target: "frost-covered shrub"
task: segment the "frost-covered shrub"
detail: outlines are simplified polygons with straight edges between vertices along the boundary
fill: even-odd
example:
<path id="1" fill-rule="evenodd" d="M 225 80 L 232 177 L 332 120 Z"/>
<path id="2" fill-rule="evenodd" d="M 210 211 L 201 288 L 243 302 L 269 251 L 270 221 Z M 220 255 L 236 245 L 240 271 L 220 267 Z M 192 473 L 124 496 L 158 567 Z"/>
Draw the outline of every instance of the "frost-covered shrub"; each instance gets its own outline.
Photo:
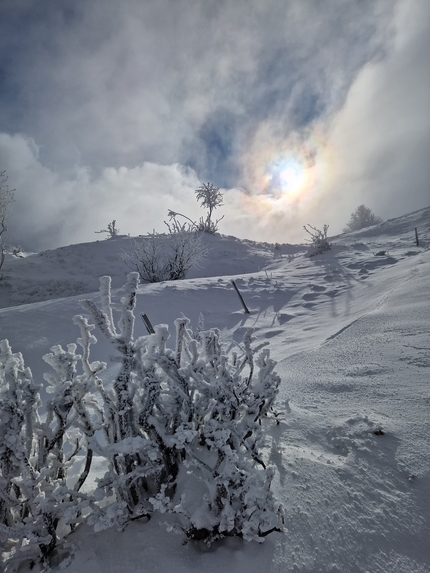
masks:
<path id="1" fill-rule="evenodd" d="M 218 330 L 204 330 L 202 320 L 195 336 L 186 318 L 177 319 L 174 349 L 166 347 L 169 334 L 167 325 L 155 326 L 155 333 L 134 339 L 134 314 L 139 278 L 137 273 L 130 273 L 119 304 L 111 302 L 110 277 L 101 277 L 101 307 L 88 300 L 81 303 L 94 325 L 83 314 L 73 318 L 81 333 L 77 341 L 83 352 L 77 354 L 77 345 L 55 346 L 43 359 L 53 368 L 45 377 L 49 397 L 42 406 L 40 395 L 41 385 L 34 381 L 20 354 L 13 354 L 7 341 L 0 342 L 0 529 L 1 555 L 8 570 L 23 561 L 49 563 L 49 559 L 61 539 L 84 521 L 98 530 L 115 525 L 123 528 L 132 519 L 149 515 L 155 510 L 175 514 L 179 526 L 189 538 L 210 541 L 228 535 L 236 535 L 248 540 L 262 541 L 267 534 L 280 528 L 280 516 L 271 492 L 272 468 L 268 468 L 262 454 L 264 427 L 276 397 L 280 380 L 265 343 L 255 347 L 250 331 L 245 335 L 240 353 L 226 354 L 221 344 Z M 90 360 L 90 349 L 97 341 L 92 332 L 96 327 L 115 351 L 118 367 L 115 379 L 106 382 L 99 376 L 107 364 Z M 92 493 L 83 492 L 82 487 L 90 472 L 93 455 L 105 458 L 107 470 Z M 83 469 L 76 475 L 75 465 L 78 455 Z"/>
<path id="2" fill-rule="evenodd" d="M 0 434 L 2 438 L 0 446 L 0 556 L 8 568 L 24 560 L 47 562 L 59 539 L 66 534 L 81 521 L 81 511 L 90 505 L 86 496 L 78 492 L 84 480 L 84 474 L 73 488 L 69 487 L 66 480 L 67 470 L 76 454 L 85 448 L 82 437 L 72 444 L 68 432 L 76 413 L 74 409 L 77 397 L 74 378 L 77 358 L 74 352 L 76 346 L 71 344 L 66 352 L 57 346 L 44 359 L 53 366 L 54 372 L 46 377 L 50 385 L 51 396 L 44 405 L 45 411 L 41 416 L 40 384 L 35 383 L 30 370 L 25 367 L 21 353 L 13 354 L 7 341 L 1 341 L 0 346 Z"/>
<path id="3" fill-rule="evenodd" d="M 248 540 L 259 540 L 279 526 L 270 489 L 270 485 L 273 474 L 271 469 L 267 470 L 260 451 L 263 435 L 261 421 L 268 412 L 276 395 L 279 378 L 273 372 L 274 364 L 264 350 L 254 361 L 255 349 L 251 348 L 251 337 L 249 333 L 245 336 L 244 344 L 245 354 L 240 360 L 235 355 L 230 361 L 221 349 L 218 331 L 203 332 L 201 351 L 196 353 L 197 345 L 188 337 L 191 360 L 186 362 L 178 371 L 186 383 L 188 394 L 195 399 L 190 400 L 193 416 L 184 417 L 171 438 L 184 459 L 176 482 L 181 485 L 184 479 L 194 484 L 193 489 L 203 494 L 203 504 L 200 496 L 193 498 L 189 494 L 181 495 L 180 487 L 174 500 L 166 499 L 165 488 L 151 501 L 156 509 L 182 515 L 182 527 L 189 537 L 209 541 L 227 535 L 239 535 Z M 187 323 L 183 321 L 176 324 L 185 334 Z M 242 372 L 247 364 L 247 374 Z"/>
<path id="4" fill-rule="evenodd" d="M 262 422 L 269 412 L 276 396 L 280 379 L 274 371 L 275 364 L 264 344 L 253 349 L 251 333 L 247 333 L 243 342 L 242 356 L 226 354 L 220 343 L 218 330 L 199 331 L 200 343 L 195 339 L 186 318 L 175 320 L 176 338 L 174 350 L 167 349 L 168 329 L 166 325 L 155 326 L 155 333 L 133 340 L 134 307 L 138 282 L 137 273 L 131 273 L 120 305 L 112 305 L 110 298 L 110 282 L 108 276 L 101 279 L 102 307 L 98 308 L 92 301 L 82 303 L 101 332 L 120 354 L 120 368 L 111 393 L 98 387 L 109 431 L 105 437 L 105 446 L 92 442 L 98 453 L 107 458 L 111 469 L 100 482 L 100 487 L 116 494 L 118 501 L 123 501 L 130 518 L 150 513 L 154 509 L 180 514 L 181 526 L 189 537 L 210 541 L 225 535 L 238 535 L 250 540 L 260 540 L 280 525 L 270 489 L 272 471 L 266 468 L 260 451 L 263 437 Z M 112 308 L 120 312 L 118 333 L 113 322 Z M 74 319 L 86 332 L 89 326 L 82 316 Z M 192 497 L 188 492 L 198 487 L 204 496 Z M 88 342 L 85 354 L 90 355 Z"/>
<path id="5" fill-rule="evenodd" d="M 19 245 L 7 245 L 6 249 L 7 253 L 8 253 L 15 257 L 23 258 L 24 256 L 23 250 L 21 246 Z"/>
<path id="6" fill-rule="evenodd" d="M 200 233 L 180 230 L 166 234 L 153 233 L 137 241 L 133 241 L 131 254 L 124 253 L 121 258 L 131 270 L 137 271 L 142 281 L 154 283 L 169 280 L 180 280 L 184 278 L 189 270 L 198 265 L 207 252 Z"/>
<path id="7" fill-rule="evenodd" d="M 304 230 L 310 235 L 311 239 L 308 241 L 310 245 L 308 252 L 308 256 L 314 256 L 318 254 L 321 254 L 326 251 L 331 249 L 331 245 L 328 239 L 327 234 L 329 226 L 325 224 L 322 231 L 310 225 L 304 226 Z"/>

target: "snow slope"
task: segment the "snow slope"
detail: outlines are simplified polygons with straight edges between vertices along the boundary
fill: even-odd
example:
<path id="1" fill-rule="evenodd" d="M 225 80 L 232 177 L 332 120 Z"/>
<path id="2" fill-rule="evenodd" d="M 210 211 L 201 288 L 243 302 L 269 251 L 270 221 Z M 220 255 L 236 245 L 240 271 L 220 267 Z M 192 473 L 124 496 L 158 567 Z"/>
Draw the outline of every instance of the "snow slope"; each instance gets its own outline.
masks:
<path id="1" fill-rule="evenodd" d="M 131 253 L 135 239 L 124 236 L 111 239 L 63 247 L 38 253 L 26 254 L 17 257 L 8 255 L 2 271 L 0 282 L 0 308 L 64 297 L 96 291 L 99 285 L 98 278 L 104 275 L 111 275 L 113 288 L 118 288 L 124 284 L 126 275 L 130 271 L 119 257 L 123 253 Z M 193 269 L 188 273 L 188 277 L 211 277 L 228 274 L 247 273 L 262 269 L 273 256 L 273 245 L 244 240 L 218 235 L 204 235 L 204 241 L 208 251 L 208 255 L 197 269 Z M 303 252 L 303 246 L 284 245 L 283 253 Z"/>
<path id="2" fill-rule="evenodd" d="M 272 246 L 220 236 L 209 237 L 211 252 L 203 267 L 184 281 L 141 286 L 136 310 L 147 313 L 153 324 L 172 323 L 182 312 L 196 325 L 201 312 L 207 326 L 220 328 L 226 345 L 234 348 L 247 328 L 253 328 L 256 338 L 268 341 L 282 381 L 278 405 L 282 421 L 267 434 L 266 458 L 277 468 L 274 493 L 285 508 L 285 533 L 270 535 L 262 546 L 231 538 L 209 548 L 194 543 L 183 544 L 183 537 L 164 531 L 162 515 L 146 524 L 135 522 L 123 532 L 112 530 L 96 534 L 83 527 L 69 537 L 72 559 L 67 571 L 74 573 L 218 571 L 253 572 L 426 572 L 430 571 L 430 331 L 429 287 L 430 283 L 430 208 L 360 231 L 335 237 L 331 252 L 307 259 L 303 246 L 282 246 L 282 258 L 274 259 Z M 40 378 L 47 367 L 41 358 L 54 344 L 68 344 L 79 336 L 71 317 L 80 312 L 79 299 L 97 299 L 97 276 L 111 273 L 118 288 L 127 273 L 117 256 L 129 239 L 117 239 L 67 247 L 6 262 L 0 292 L 0 339 L 8 338 L 14 351 L 21 351 L 36 377 Z M 110 352 L 100 336 L 91 356 L 105 361 Z M 252 313 L 245 315 L 230 281 L 234 277 Z M 420 246 L 415 247 L 414 226 L 419 228 Z M 144 334 L 144 324 L 137 322 L 136 335 Z M 113 376 L 113 365 L 105 376 Z"/>

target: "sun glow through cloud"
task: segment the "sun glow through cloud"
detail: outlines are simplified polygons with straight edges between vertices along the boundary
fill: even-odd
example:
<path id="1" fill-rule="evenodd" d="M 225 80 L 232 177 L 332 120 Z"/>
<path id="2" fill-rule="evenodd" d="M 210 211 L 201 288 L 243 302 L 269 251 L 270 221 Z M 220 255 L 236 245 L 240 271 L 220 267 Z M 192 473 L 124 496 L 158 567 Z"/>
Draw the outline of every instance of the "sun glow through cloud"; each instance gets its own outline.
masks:
<path id="1" fill-rule="evenodd" d="M 300 188 L 303 182 L 304 178 L 304 172 L 302 167 L 299 163 L 294 160 L 289 160 L 286 165 L 281 167 L 280 173 L 280 177 L 281 185 L 285 185 L 286 191 L 289 193 L 293 193 L 295 190 Z"/>
<path id="2" fill-rule="evenodd" d="M 268 186 L 271 190 L 271 194 L 278 195 L 286 195 L 292 198 L 301 192 L 306 181 L 307 171 L 307 166 L 302 162 L 301 158 L 290 156 L 285 156 L 276 161 L 268 167 Z"/>
<path id="3" fill-rule="evenodd" d="M 261 226 L 266 226 L 273 215 L 280 216 L 284 214 L 300 213 L 304 215 L 317 204 L 325 193 L 329 192 L 330 184 L 335 171 L 335 159 L 328 139 L 323 130 L 316 126 L 304 133 L 292 133 L 282 139 L 269 127 L 263 124 L 255 135 L 242 159 L 245 173 L 244 188 L 247 193 L 243 196 L 242 209 L 251 214 L 258 215 Z"/>
<path id="4" fill-rule="evenodd" d="M 288 232 L 288 240 L 301 241 L 303 233 L 300 223 L 309 221 L 320 224 L 314 213 L 324 213 L 324 206 L 334 198 L 335 182 L 339 172 L 338 153 L 332 142 L 331 133 L 324 124 L 314 122 L 311 127 L 301 132 L 292 132 L 282 135 L 273 124 L 261 124 L 258 130 L 248 142 L 241 158 L 241 164 L 244 176 L 235 194 L 231 196 L 231 204 L 235 211 L 243 215 L 236 220 L 237 225 L 242 225 L 247 233 L 252 227 L 253 236 L 263 238 L 269 234 L 275 240 L 285 240 Z M 251 226 L 242 224 L 245 219 L 252 221 Z"/>

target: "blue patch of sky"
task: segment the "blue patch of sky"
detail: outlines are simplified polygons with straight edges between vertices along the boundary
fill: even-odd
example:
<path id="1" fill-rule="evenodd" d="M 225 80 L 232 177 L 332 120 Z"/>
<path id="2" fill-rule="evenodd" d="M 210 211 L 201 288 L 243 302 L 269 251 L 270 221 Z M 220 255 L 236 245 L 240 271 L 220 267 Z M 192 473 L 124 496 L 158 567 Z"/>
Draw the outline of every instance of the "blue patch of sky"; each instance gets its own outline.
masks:
<path id="1" fill-rule="evenodd" d="M 239 117 L 232 113 L 226 110 L 219 109 L 210 114 L 199 130 L 195 147 L 196 152 L 185 160 L 186 164 L 195 169 L 200 179 L 211 181 L 216 185 L 220 187 L 230 187 L 235 185 L 239 174 L 238 169 L 234 161 L 236 149 L 235 148 L 237 133 L 240 121 Z"/>

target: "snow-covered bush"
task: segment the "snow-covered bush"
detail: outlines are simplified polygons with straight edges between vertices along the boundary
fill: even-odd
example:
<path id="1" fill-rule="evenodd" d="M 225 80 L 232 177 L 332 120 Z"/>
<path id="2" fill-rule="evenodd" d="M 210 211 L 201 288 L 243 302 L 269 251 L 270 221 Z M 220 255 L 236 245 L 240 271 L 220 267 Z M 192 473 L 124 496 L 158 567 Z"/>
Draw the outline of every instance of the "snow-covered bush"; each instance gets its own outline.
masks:
<path id="1" fill-rule="evenodd" d="M 308 241 L 310 245 L 308 252 L 308 256 L 314 256 L 318 254 L 321 254 L 331 248 L 331 245 L 328 239 L 327 234 L 329 226 L 324 224 L 322 231 L 310 225 L 305 225 L 304 228 L 306 232 L 310 235 L 311 239 Z"/>
<path id="2" fill-rule="evenodd" d="M 47 563 L 60 540 L 83 521 L 99 530 L 114 525 L 124 528 L 130 520 L 149 515 L 155 510 L 175 514 L 179 528 L 190 538 L 209 542 L 227 535 L 236 535 L 248 540 L 262 541 L 267 534 L 280 528 L 281 519 L 271 492 L 272 468 L 267 468 L 262 452 L 264 429 L 278 391 L 279 379 L 265 343 L 255 347 L 250 331 L 246 333 L 240 353 L 226 354 L 221 344 L 218 330 L 204 330 L 202 321 L 195 337 L 186 318 L 177 319 L 174 349 L 166 347 L 169 334 L 167 325 L 156 326 L 153 334 L 134 339 L 134 314 L 139 278 L 137 273 L 129 273 L 120 303 L 111 303 L 110 277 L 101 277 L 101 307 L 89 300 L 80 302 L 94 324 L 81 314 L 73 318 L 81 333 L 77 341 L 83 352 L 76 354 L 77 345 L 55 346 L 43 359 L 53 368 L 45 377 L 49 397 L 42 406 L 40 395 L 41 385 L 34 381 L 20 354 L 13 354 L 7 341 L 0 342 L 0 531 L 1 555 L 7 568 L 24 561 Z M 99 374 L 107 367 L 104 362 L 90 362 L 90 347 L 98 341 L 92 333 L 96 326 L 115 351 L 118 368 L 114 381 L 103 381 Z M 105 459 L 107 470 L 93 493 L 80 491 L 89 473 L 94 454 Z M 76 463 L 79 458 L 82 467 L 76 478 Z M 114 321 L 114 312 L 119 314 L 118 322 Z"/>
<path id="3" fill-rule="evenodd" d="M 351 215 L 348 223 L 343 230 L 343 232 L 350 232 L 359 230 L 382 222 L 382 219 L 374 214 L 371 210 L 363 204 L 359 205 Z"/>
<path id="4" fill-rule="evenodd" d="M 23 248 L 19 245 L 9 245 L 8 247 L 8 251 L 12 256 L 22 258 L 24 257 Z"/>
<path id="5" fill-rule="evenodd" d="M 164 221 L 166 225 L 170 234 L 188 232 L 194 232 L 198 231 L 198 224 L 194 221 L 185 215 L 181 214 L 169 209 L 168 212 L 169 222 Z M 178 219 L 178 217 L 182 217 L 185 221 L 181 223 Z"/>
<path id="6" fill-rule="evenodd" d="M 200 233 L 180 230 L 166 234 L 153 233 L 139 240 L 132 241 L 132 254 L 123 253 L 122 259 L 131 270 L 137 271 L 142 281 L 154 283 L 169 280 L 180 280 L 184 278 L 189 270 L 199 264 L 206 254 L 206 248 Z"/>
<path id="7" fill-rule="evenodd" d="M 23 561 L 47 563 L 60 538 L 72 530 L 81 520 L 82 510 L 89 511 L 90 500 L 79 491 L 85 477 L 85 471 L 72 489 L 66 481 L 67 470 L 73 462 L 75 455 L 85 449 L 84 435 L 72 440 L 68 433 L 77 413 L 75 406 L 79 398 L 75 379 L 77 357 L 75 353 L 76 345 L 71 344 L 66 352 L 58 346 L 43 358 L 53 367 L 54 372 L 46 376 L 51 396 L 44 404 L 45 414 L 41 416 L 40 385 L 33 380 L 31 372 L 25 365 L 21 353 L 13 354 L 7 340 L 0 342 L 0 434 L 2 438 L 0 449 L 0 556 L 8 568 Z"/>
<path id="8" fill-rule="evenodd" d="M 250 540 L 260 540 L 280 525 L 270 489 L 272 471 L 266 468 L 260 450 L 263 438 L 263 420 L 270 411 L 276 396 L 280 379 L 274 371 L 275 364 L 264 344 L 253 349 L 251 333 L 247 333 L 243 341 L 242 356 L 226 354 L 220 343 L 218 330 L 200 331 L 200 344 L 194 337 L 187 318 L 176 319 L 176 338 L 174 350 L 167 349 L 168 329 L 166 325 L 155 326 L 155 333 L 133 340 L 134 308 L 138 283 L 138 273 L 130 273 L 121 304 L 111 305 L 109 276 L 101 279 L 102 308 L 88 300 L 83 306 L 104 336 L 120 354 L 120 368 L 111 393 L 98 387 L 109 431 L 105 436 L 106 445 L 96 444 L 97 452 L 107 458 L 111 469 L 99 483 L 108 493 L 115 492 L 118 501 L 124 502 L 129 518 L 148 514 L 154 509 L 180 514 L 181 526 L 189 537 L 209 541 L 227 535 L 238 535 Z M 120 312 L 117 332 L 113 321 L 112 308 Z M 188 492 L 199 487 L 204 498 L 191 496 Z M 82 316 L 74 320 L 83 325 L 83 332 L 90 328 Z M 90 338 L 85 334 L 79 341 L 88 340 L 84 354 L 89 355 Z"/>

